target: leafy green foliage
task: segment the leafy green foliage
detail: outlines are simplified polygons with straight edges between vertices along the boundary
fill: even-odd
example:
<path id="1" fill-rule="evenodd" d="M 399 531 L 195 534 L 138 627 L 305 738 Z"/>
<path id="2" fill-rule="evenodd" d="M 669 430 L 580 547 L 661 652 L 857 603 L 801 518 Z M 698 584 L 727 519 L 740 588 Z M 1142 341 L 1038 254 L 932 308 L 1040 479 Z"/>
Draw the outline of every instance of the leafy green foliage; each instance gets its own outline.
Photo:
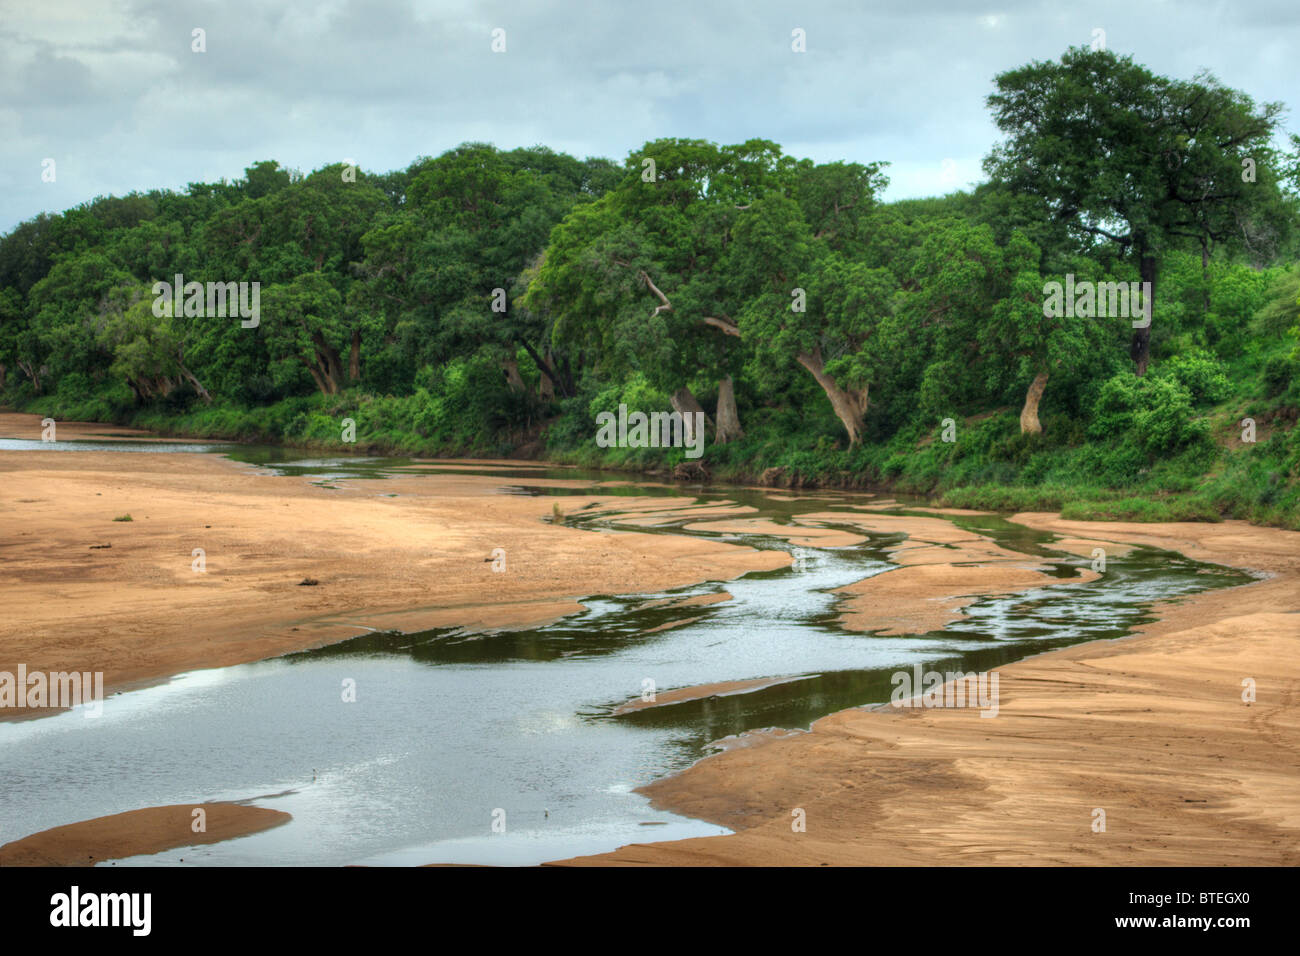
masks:
<path id="1" fill-rule="evenodd" d="M 305 175 L 262 160 L 236 180 L 97 199 L 57 215 L 41 214 L 0 239 L 0 399 L 59 417 L 123 421 L 172 433 L 400 453 L 528 454 L 607 467 L 662 469 L 681 459 L 677 450 L 596 448 L 594 415 L 622 404 L 647 413 L 698 401 L 716 426 L 705 458 L 714 477 L 792 485 L 882 486 L 972 508 L 1057 508 L 1072 516 L 1212 520 L 1225 515 L 1300 527 L 1300 269 L 1296 239 L 1300 156 L 1275 152 L 1269 138 L 1280 112 L 1206 76 L 1174 81 L 1105 51 L 1069 50 L 1058 62 L 1034 63 L 999 76 L 989 106 L 1006 139 L 987 158 L 992 182 L 942 197 L 883 203 L 886 163 L 811 162 L 761 138 L 726 146 L 686 137 L 651 140 L 619 162 L 472 142 L 384 174 L 330 165 Z M 1139 342 L 1128 316 L 1059 316 L 1043 307 L 1048 282 L 1135 282 L 1160 276 L 1151 329 Z M 260 323 L 153 307 L 153 283 L 260 283 Z M 1260 424 L 1255 444 L 1239 439 L 1244 416 Z M 1244 152 L 1256 160 L 1256 181 L 1241 178 Z M 356 445 L 343 441 L 343 419 L 355 421 Z"/>

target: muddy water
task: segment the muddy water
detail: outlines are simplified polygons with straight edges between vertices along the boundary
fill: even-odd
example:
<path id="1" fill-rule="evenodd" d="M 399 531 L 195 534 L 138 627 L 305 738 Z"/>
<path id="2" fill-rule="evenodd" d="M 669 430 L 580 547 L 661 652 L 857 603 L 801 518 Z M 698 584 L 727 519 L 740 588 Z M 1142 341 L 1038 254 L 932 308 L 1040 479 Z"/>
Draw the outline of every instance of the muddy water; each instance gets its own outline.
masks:
<path id="1" fill-rule="evenodd" d="M 589 596 L 585 611 L 546 627 L 486 634 L 442 630 L 410 635 L 374 633 L 319 650 L 247 665 L 185 674 L 167 684 L 113 697 L 96 720 L 77 713 L 0 726 L 0 842 L 63 823 L 146 806 L 244 798 L 294 814 L 289 825 L 242 839 L 117 863 L 294 864 L 529 863 L 608 850 L 625 843 L 721 833 L 721 828 L 650 809 L 633 788 L 688 765 L 729 736 L 766 727 L 801 729 L 832 711 L 887 702 L 896 670 L 983 671 L 1056 646 L 1120 636 L 1149 618 L 1152 602 L 1247 580 L 1245 575 L 1146 548 L 1109 561 L 1103 578 L 1077 583 L 1087 560 L 1051 549 L 1053 537 L 992 516 L 950 519 L 1047 565 L 1062 584 L 975 602 L 963 619 L 938 632 L 886 637 L 848 631 L 836 625 L 836 588 L 892 569 L 885 548 L 901 536 L 877 536 L 849 548 L 792 547 L 780 538 L 712 530 L 699 515 L 660 528 L 626 525 L 617 507 L 572 511 L 560 500 L 565 522 L 597 534 L 636 532 L 712 535 L 797 554 L 795 567 L 655 594 Z M 849 512 L 866 497 L 836 496 L 789 500 L 755 491 L 622 486 L 598 489 L 600 494 L 656 495 L 750 506 L 754 516 L 784 525 L 803 513 Z M 240 459 L 321 483 L 409 472 L 410 462 L 392 459 L 308 459 L 279 450 L 243 448 Z M 770 687 L 614 714 L 652 683 L 658 693 L 700 684 L 782 677 Z M 531 488 L 516 468 L 498 471 L 518 494 L 591 496 L 591 489 Z M 684 608 L 656 602 L 725 593 L 726 601 Z M 580 478 L 581 472 L 536 470 L 538 476 Z M 158 451 L 161 446 L 145 444 L 120 450 Z M 345 687 L 355 687 L 355 702 L 343 702 Z"/>

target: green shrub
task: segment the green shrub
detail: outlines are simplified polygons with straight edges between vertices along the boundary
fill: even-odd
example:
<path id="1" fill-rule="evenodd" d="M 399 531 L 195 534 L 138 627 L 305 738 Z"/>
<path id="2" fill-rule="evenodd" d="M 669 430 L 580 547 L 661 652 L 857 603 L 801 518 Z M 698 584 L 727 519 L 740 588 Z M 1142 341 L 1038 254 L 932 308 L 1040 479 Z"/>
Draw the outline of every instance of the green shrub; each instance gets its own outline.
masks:
<path id="1" fill-rule="evenodd" d="M 1093 409 L 1093 421 L 1088 431 L 1089 437 L 1120 439 L 1129 436 L 1148 454 L 1154 456 L 1174 451 L 1205 437 L 1208 433 L 1206 423 L 1195 421 L 1190 390 L 1171 376 L 1148 376 L 1141 378 L 1128 371 L 1113 376 L 1103 384 Z"/>
<path id="2" fill-rule="evenodd" d="M 1142 406 L 1133 415 L 1133 428 L 1143 448 L 1153 456 L 1174 451 L 1207 434 L 1204 423 L 1194 421 L 1190 394 L 1186 388 L 1168 379 L 1152 378 L 1145 381 Z"/>
<path id="3" fill-rule="evenodd" d="M 1295 376 L 1297 363 L 1289 357 L 1283 356 L 1275 356 L 1266 362 L 1261 373 L 1261 379 L 1267 397 L 1275 397 L 1287 391 Z"/>
<path id="4" fill-rule="evenodd" d="M 1217 358 L 1202 350 L 1197 350 L 1172 357 L 1162 366 L 1160 375 L 1172 378 L 1187 389 L 1194 404 L 1199 405 L 1218 403 L 1227 397 L 1231 390 L 1223 365 Z"/>

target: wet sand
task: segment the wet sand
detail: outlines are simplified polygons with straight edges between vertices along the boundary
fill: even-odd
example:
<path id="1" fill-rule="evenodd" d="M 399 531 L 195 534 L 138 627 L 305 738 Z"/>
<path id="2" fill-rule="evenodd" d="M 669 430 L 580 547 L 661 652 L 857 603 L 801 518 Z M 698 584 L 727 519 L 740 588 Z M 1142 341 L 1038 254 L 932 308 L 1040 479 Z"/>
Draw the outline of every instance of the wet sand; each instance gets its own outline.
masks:
<path id="1" fill-rule="evenodd" d="M 789 681 L 802 679 L 808 675 L 795 675 L 722 682 L 676 689 L 662 693 L 656 693 L 653 700 L 635 698 L 619 706 L 612 711 L 613 716 L 659 707 L 668 706 L 677 703 L 750 692 L 781 684 Z"/>
<path id="2" fill-rule="evenodd" d="M 331 482 L 336 488 L 315 487 L 307 477 L 277 476 L 215 455 L 53 451 L 0 451 L 0 653 L 0 671 L 103 671 L 106 692 L 152 683 L 186 671 L 244 663 L 329 643 L 372 630 L 460 627 L 474 630 L 537 625 L 579 611 L 583 595 L 651 592 L 788 565 L 788 555 L 720 541 L 661 534 L 593 533 L 549 523 L 553 502 L 569 514 L 592 502 L 653 511 L 681 504 L 658 499 L 603 496 L 595 485 L 590 496 L 547 498 L 502 493 L 509 480 L 456 474 Z M 0 416 L 1 435 L 27 436 L 35 416 Z M 504 571 L 493 571 L 495 548 L 504 548 Z M 24 716 L 24 708 L 4 708 L 0 717 Z M 524 474 L 520 483 L 559 485 Z M 194 549 L 202 549 L 203 572 L 196 571 Z M 65 423 L 59 436 L 80 433 Z"/>
<path id="3" fill-rule="evenodd" d="M 808 733 L 745 735 L 753 739 L 642 789 L 656 806 L 737 829 L 734 835 L 624 847 L 612 853 L 562 862 L 571 865 L 1295 865 L 1300 862 L 1300 533 L 1251 526 L 1241 522 L 1152 524 L 1063 521 L 1053 514 L 1018 514 L 1011 520 L 1078 540 L 1141 544 L 1177 551 L 1199 560 L 1266 572 L 1270 577 L 1244 587 L 1208 591 L 1160 609 L 1160 619 L 1131 638 L 1069 646 L 1000 668 L 999 716 L 982 719 L 979 709 L 853 709 L 822 718 Z M 1254 702 L 1243 701 L 1244 681 L 1254 683 Z M 805 832 L 795 832 L 796 811 L 803 811 Z"/>
<path id="4" fill-rule="evenodd" d="M 163 806 L 130 811 L 49 829 L 0 846 L 0 866 L 87 866 L 111 860 L 222 841 L 263 831 L 289 822 L 291 815 L 283 811 L 225 802 Z M 194 832 L 201 818 L 204 832 Z M 203 810 L 202 818 L 196 817 L 195 809 Z"/>
<path id="5" fill-rule="evenodd" d="M 848 585 L 837 592 L 843 596 L 839 621 L 847 629 L 889 635 L 926 632 L 940 629 L 963 616 L 964 609 L 982 597 L 1014 593 L 1044 586 L 1067 586 L 1096 580 L 1098 573 L 1082 568 L 1076 576 L 1065 580 L 1045 573 L 1049 567 L 1040 560 L 1002 547 L 987 537 L 938 518 L 895 515 L 845 515 L 830 513 L 812 517 L 851 525 L 879 534 L 906 534 L 907 538 L 886 548 L 890 558 L 899 567 Z M 1078 542 L 1069 542 L 1061 550 L 1078 554 Z M 950 510 L 958 514 L 980 514 L 976 512 Z M 1124 550 L 1114 545 L 1116 555 Z M 908 509 L 932 512 L 937 509 Z"/>
<path id="6" fill-rule="evenodd" d="M 1096 546 L 1149 545 L 1273 575 L 1247 587 L 1207 592 L 1170 607 L 1137 637 L 1070 647 L 1001 668 L 999 715 L 985 720 L 977 709 L 848 710 L 819 720 L 810 733 L 751 734 L 687 771 L 644 789 L 658 806 L 739 830 L 732 836 L 627 847 L 573 864 L 1185 864 L 1300 863 L 1300 534 L 1238 523 L 1154 525 L 1063 521 L 1051 514 L 1025 514 L 1012 520 L 1067 537 L 1061 549 L 1086 556 Z M 583 595 L 649 592 L 786 565 L 788 556 L 711 539 L 573 530 L 545 521 L 555 502 L 569 515 L 590 502 L 654 516 L 699 517 L 679 501 L 591 494 L 563 499 L 502 494 L 510 480 L 459 474 L 313 485 L 307 477 L 279 477 L 211 455 L 0 451 L 0 670 L 103 670 L 109 690 L 326 644 L 366 630 L 531 626 L 575 612 Z M 884 515 L 865 510 L 859 517 L 837 512 L 799 518 L 909 535 L 891 551 L 900 568 L 852 586 L 845 623 L 911 630 L 930 613 L 959 614 L 962 600 L 1043 584 L 1039 563 L 935 517 Z M 103 819 L 79 824 L 77 840 L 107 839 L 118 831 Z M 160 850 L 158 826 L 131 824 L 134 837 Z M 0 435 L 14 435 L 14 420 L 30 433 L 33 416 L 0 416 Z M 709 504 L 708 513 L 745 520 L 746 509 Z M 506 571 L 493 572 L 492 551 L 506 548 Z M 193 548 L 205 549 L 206 572 L 193 571 Z M 1246 678 L 1256 681 L 1256 702 L 1240 699 Z M 794 810 L 806 813 L 806 833 L 791 830 Z M 527 477 L 521 468 L 520 484 L 583 484 Z M 1106 811 L 1106 832 L 1094 832 L 1095 810 Z"/>

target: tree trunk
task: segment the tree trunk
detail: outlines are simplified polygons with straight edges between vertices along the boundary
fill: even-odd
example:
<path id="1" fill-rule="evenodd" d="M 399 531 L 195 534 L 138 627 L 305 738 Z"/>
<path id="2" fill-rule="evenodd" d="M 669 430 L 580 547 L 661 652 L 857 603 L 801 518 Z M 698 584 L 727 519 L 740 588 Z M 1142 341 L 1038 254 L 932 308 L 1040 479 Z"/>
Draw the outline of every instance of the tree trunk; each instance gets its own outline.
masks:
<path id="1" fill-rule="evenodd" d="M 553 354 L 548 349 L 544 359 L 527 340 L 520 338 L 516 341 L 524 349 L 540 372 L 539 389 L 539 396 L 546 401 L 553 400 L 557 390 L 562 397 L 572 397 L 571 393 L 567 391 L 559 373 Z"/>
<path id="2" fill-rule="evenodd" d="M 552 402 L 555 397 L 555 383 L 552 370 L 553 360 L 551 353 L 547 350 L 543 363 L 539 364 L 540 377 L 538 387 L 540 399 L 544 402 Z"/>
<path id="3" fill-rule="evenodd" d="M 359 381 L 360 375 L 360 353 L 361 337 L 359 328 L 352 331 L 351 347 L 349 365 L 349 375 L 350 381 L 354 383 Z"/>
<path id="4" fill-rule="evenodd" d="M 305 358 L 301 358 L 302 363 L 312 376 L 318 388 L 324 396 L 331 394 L 331 390 L 327 387 L 326 380 L 314 365 Z"/>
<path id="5" fill-rule="evenodd" d="M 730 375 L 719 380 L 716 419 L 715 440 L 716 444 L 723 444 L 743 438 L 744 434 L 740 422 L 734 394 L 734 384 Z"/>
<path id="6" fill-rule="evenodd" d="M 313 332 L 311 336 L 317 358 L 316 364 L 328 388 L 326 394 L 337 394 L 343 379 L 343 373 L 341 359 L 338 351 L 329 344 L 319 332 Z"/>
<path id="7" fill-rule="evenodd" d="M 1038 407 L 1049 377 L 1048 371 L 1040 371 L 1030 385 L 1027 391 L 1024 405 L 1020 417 L 1021 434 L 1040 434 L 1042 430 L 1038 415 Z"/>
<path id="8" fill-rule="evenodd" d="M 35 393 L 39 395 L 42 391 L 39 370 L 31 364 L 20 361 L 18 363 L 19 369 L 25 373 L 33 383 Z"/>
<path id="9" fill-rule="evenodd" d="M 212 400 L 211 396 L 205 388 L 187 367 L 181 363 L 177 364 L 184 378 L 189 381 L 206 404 L 211 404 Z"/>
<path id="10" fill-rule="evenodd" d="M 857 389 L 843 389 L 824 371 L 824 363 L 819 348 L 812 353 L 802 353 L 796 356 L 797 361 L 809 371 L 823 389 L 831 403 L 835 413 L 844 426 L 849 438 L 850 446 L 861 444 L 864 419 L 869 403 L 868 386 Z"/>
<path id="11" fill-rule="evenodd" d="M 0 362 L 0 391 L 4 391 L 6 384 L 6 365 Z"/>
<path id="12" fill-rule="evenodd" d="M 1145 315 L 1152 318 L 1144 328 L 1134 328 L 1130 351 L 1131 357 L 1136 365 L 1136 374 L 1140 377 L 1145 375 L 1149 361 L 1151 323 L 1153 324 L 1155 295 L 1156 263 L 1155 256 L 1143 252 L 1140 259 L 1140 275 L 1144 290 L 1149 289 L 1151 294 L 1145 297 Z"/>
<path id="13" fill-rule="evenodd" d="M 670 399 L 672 406 L 683 417 L 683 437 L 686 444 L 690 445 L 695 441 L 694 431 L 695 423 L 699 420 L 695 413 L 704 414 L 704 410 L 688 386 L 683 386 L 673 393 Z M 708 423 L 707 414 L 703 420 Z"/>
<path id="14" fill-rule="evenodd" d="M 512 391 L 522 392 L 526 387 L 519 370 L 517 362 L 512 355 L 502 359 L 501 365 L 505 372 L 508 385 Z"/>
<path id="15" fill-rule="evenodd" d="M 341 359 L 337 351 L 331 348 L 327 352 L 325 356 L 327 377 L 333 394 L 337 394 L 343 381 Z"/>

